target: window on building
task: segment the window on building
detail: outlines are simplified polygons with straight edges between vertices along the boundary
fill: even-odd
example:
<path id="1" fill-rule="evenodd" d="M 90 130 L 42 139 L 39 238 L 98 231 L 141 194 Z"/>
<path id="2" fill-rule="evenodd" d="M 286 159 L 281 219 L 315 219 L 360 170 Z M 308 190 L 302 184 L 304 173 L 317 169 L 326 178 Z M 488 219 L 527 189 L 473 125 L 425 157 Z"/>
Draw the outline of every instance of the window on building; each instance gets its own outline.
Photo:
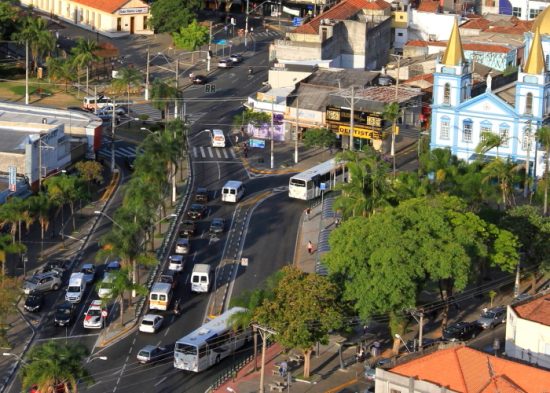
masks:
<path id="1" fill-rule="evenodd" d="M 394 388 L 390 388 L 390 393 L 403 393 L 399 390 Z"/>
<path id="2" fill-rule="evenodd" d="M 502 140 L 502 146 L 504 147 L 508 147 L 509 139 L 509 126 L 506 124 L 501 124 L 499 128 L 499 133 L 500 137 Z"/>
<path id="3" fill-rule="evenodd" d="M 529 139 L 529 130 L 530 129 L 526 128 L 523 130 L 522 145 L 522 150 L 528 150 L 528 146 L 530 142 Z"/>
<path id="4" fill-rule="evenodd" d="M 495 7 L 495 0 L 485 0 L 485 6 L 488 7 Z"/>
<path id="5" fill-rule="evenodd" d="M 403 33 L 401 32 L 396 34 L 400 37 L 403 37 Z"/>
<path id="6" fill-rule="evenodd" d="M 450 138 L 449 133 L 450 135 L 450 119 L 446 117 L 442 118 L 440 126 L 440 139 L 444 140 L 448 140 Z"/>
<path id="7" fill-rule="evenodd" d="M 145 16 L 143 18 L 143 29 L 147 29 L 148 27 L 148 18 L 149 17 Z"/>
<path id="8" fill-rule="evenodd" d="M 117 31 L 121 31 L 122 29 L 122 22 L 121 18 L 117 18 Z"/>
<path id="9" fill-rule="evenodd" d="M 451 90 L 450 85 L 449 83 L 445 83 L 444 88 L 443 100 L 443 104 L 450 105 L 450 100 Z"/>
<path id="10" fill-rule="evenodd" d="M 100 29 L 101 27 L 101 14 L 98 14 L 97 17 L 97 29 Z"/>
<path id="11" fill-rule="evenodd" d="M 527 93 L 526 97 L 525 110 L 525 114 L 532 114 L 533 96 L 533 94 L 531 93 Z"/>
<path id="12" fill-rule="evenodd" d="M 536 18 L 540 13 L 542 11 L 539 9 L 530 9 L 529 12 L 529 18 L 532 19 Z"/>
<path id="13" fill-rule="evenodd" d="M 480 125 L 480 139 L 483 141 L 487 140 L 486 139 L 492 131 L 492 127 L 491 123 L 487 121 L 483 121 Z"/>
<path id="14" fill-rule="evenodd" d="M 463 125 L 462 137 L 462 141 L 468 143 L 472 142 L 472 134 L 473 124 L 471 120 L 464 120 Z"/>
<path id="15" fill-rule="evenodd" d="M 522 16 L 522 11 L 521 7 L 513 7 L 512 10 L 512 15 L 516 17 L 521 18 Z"/>
<path id="16" fill-rule="evenodd" d="M 322 28 L 322 36 L 321 38 L 323 42 L 327 39 L 327 34 L 328 36 L 327 30 L 326 28 Z"/>

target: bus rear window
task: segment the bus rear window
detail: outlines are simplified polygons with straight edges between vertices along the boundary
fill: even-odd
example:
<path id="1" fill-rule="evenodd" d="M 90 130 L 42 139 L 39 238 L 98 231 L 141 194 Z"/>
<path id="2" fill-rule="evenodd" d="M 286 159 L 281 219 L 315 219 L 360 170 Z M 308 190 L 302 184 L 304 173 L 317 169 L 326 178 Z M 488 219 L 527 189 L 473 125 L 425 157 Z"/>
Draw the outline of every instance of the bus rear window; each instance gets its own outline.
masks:
<path id="1" fill-rule="evenodd" d="M 194 346 L 189 345 L 181 343 L 176 343 L 175 348 L 176 351 L 181 353 L 186 354 L 197 355 L 197 348 Z"/>
<path id="2" fill-rule="evenodd" d="M 290 184 L 294 186 L 303 187 L 305 187 L 306 184 L 304 180 L 302 180 L 291 178 L 290 180 Z"/>

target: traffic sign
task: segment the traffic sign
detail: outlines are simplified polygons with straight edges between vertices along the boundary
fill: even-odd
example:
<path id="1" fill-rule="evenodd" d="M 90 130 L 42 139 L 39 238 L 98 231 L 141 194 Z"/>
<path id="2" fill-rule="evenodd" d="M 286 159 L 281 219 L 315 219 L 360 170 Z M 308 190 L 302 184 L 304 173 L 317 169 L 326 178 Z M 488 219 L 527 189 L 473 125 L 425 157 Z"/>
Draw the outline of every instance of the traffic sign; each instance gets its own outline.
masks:
<path id="1" fill-rule="evenodd" d="M 101 315 L 103 318 L 107 318 L 108 313 L 107 312 L 106 310 L 102 310 Z"/>
<path id="2" fill-rule="evenodd" d="M 250 140 L 249 138 L 249 146 L 252 147 L 261 148 L 265 148 L 265 140 L 259 139 L 255 139 L 251 138 Z"/>
<path id="3" fill-rule="evenodd" d="M 220 39 L 213 42 L 216 44 L 221 45 L 225 45 L 227 44 L 227 40 L 223 39 Z"/>
<path id="4" fill-rule="evenodd" d="M 241 265 L 246 267 L 247 265 L 248 267 L 249 260 L 248 258 L 242 257 L 241 260 Z"/>
<path id="5" fill-rule="evenodd" d="M 325 191 L 327 188 L 327 184 L 325 183 L 320 183 L 320 189 L 321 191 Z"/>
<path id="6" fill-rule="evenodd" d="M 292 21 L 292 25 L 295 27 L 301 26 L 303 22 L 303 18 L 298 17 L 294 17 Z"/>

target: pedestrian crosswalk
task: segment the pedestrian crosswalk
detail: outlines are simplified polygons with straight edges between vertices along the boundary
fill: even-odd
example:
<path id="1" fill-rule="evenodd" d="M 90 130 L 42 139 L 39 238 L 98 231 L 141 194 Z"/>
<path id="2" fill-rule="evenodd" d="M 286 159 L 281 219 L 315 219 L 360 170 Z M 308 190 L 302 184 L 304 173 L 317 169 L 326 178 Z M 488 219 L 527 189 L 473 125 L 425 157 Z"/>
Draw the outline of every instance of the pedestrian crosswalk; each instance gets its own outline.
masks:
<path id="1" fill-rule="evenodd" d="M 137 155 L 137 151 L 136 147 L 130 146 L 115 146 L 115 157 L 120 158 L 130 157 L 134 157 Z M 102 147 L 97 153 L 98 156 L 105 158 L 111 158 L 111 147 L 107 144 Z"/>
<path id="2" fill-rule="evenodd" d="M 259 32 L 254 32 L 253 35 L 255 37 L 275 37 L 280 36 L 280 33 L 276 31 L 272 30 L 265 30 L 267 31 Z"/>
<path id="3" fill-rule="evenodd" d="M 192 150 L 193 157 L 196 159 L 201 159 L 224 160 L 232 160 L 237 158 L 234 150 L 232 147 L 224 148 L 215 148 L 208 146 L 193 146 Z"/>

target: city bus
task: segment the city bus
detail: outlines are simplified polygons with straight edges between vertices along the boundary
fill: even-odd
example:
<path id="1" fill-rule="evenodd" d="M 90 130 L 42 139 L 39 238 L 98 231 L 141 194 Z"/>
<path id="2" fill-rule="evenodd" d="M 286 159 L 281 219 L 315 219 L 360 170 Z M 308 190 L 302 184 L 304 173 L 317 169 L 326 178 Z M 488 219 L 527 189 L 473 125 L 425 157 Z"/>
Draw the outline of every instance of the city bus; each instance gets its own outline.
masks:
<path id="1" fill-rule="evenodd" d="M 347 181 L 347 176 L 345 163 L 336 161 L 334 158 L 327 161 L 291 177 L 289 181 L 289 197 L 304 200 L 310 200 L 315 198 L 321 196 L 321 184 L 325 185 L 325 192 L 332 190 L 338 184 Z"/>
<path id="2" fill-rule="evenodd" d="M 231 355 L 245 344 L 250 334 L 249 329 L 244 330 L 234 331 L 229 322 L 229 318 L 236 313 L 246 311 L 246 309 L 241 307 L 234 307 L 215 318 L 211 320 L 187 335 L 176 341 L 174 351 L 174 368 L 195 372 L 200 372 L 218 363 L 223 359 Z"/>

